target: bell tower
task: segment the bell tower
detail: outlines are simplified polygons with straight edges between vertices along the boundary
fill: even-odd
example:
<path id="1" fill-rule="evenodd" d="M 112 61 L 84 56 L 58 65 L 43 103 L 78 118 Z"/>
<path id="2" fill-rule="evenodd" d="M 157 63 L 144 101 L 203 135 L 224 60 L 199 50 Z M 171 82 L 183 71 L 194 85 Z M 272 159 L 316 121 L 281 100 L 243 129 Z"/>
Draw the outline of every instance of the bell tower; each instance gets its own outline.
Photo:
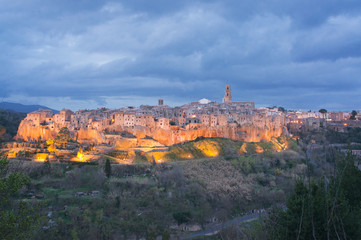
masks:
<path id="1" fill-rule="evenodd" d="M 223 103 L 228 103 L 232 102 L 232 98 L 231 93 L 230 85 L 226 85 L 225 94 L 224 98 L 223 99 Z"/>

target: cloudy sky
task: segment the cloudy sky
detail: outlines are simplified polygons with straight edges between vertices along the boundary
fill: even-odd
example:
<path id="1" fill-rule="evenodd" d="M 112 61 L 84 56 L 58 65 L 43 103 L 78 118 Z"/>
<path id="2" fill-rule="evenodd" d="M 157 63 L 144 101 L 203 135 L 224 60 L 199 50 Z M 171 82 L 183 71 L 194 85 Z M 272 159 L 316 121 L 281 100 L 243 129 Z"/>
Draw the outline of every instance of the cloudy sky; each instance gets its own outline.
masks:
<path id="1" fill-rule="evenodd" d="M 19 102 L 25 104 L 41 104 L 58 109 L 67 108 L 73 109 L 102 107 L 117 108 L 124 106 L 145 104 L 156 105 L 158 98 L 163 98 L 166 104 L 174 106 L 205 98 L 221 102 L 226 84 L 231 84 L 233 100 L 256 102 L 256 106 L 283 106 L 288 109 L 313 109 L 346 110 L 361 109 L 361 2 L 357 0 L 265 0 L 261 1 L 247 0 L 210 0 L 204 1 L 130 0 L 126 1 L 68 0 L 0 0 L 0 93 L 1 101 Z"/>

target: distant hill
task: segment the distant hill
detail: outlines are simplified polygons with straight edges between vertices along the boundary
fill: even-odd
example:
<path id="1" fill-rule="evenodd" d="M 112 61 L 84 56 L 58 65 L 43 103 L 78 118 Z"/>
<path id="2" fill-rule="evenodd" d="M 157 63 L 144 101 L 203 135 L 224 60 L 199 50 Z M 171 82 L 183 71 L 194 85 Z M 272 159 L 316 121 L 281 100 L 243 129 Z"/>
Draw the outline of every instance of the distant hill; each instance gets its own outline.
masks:
<path id="1" fill-rule="evenodd" d="M 48 109 L 53 111 L 54 113 L 58 113 L 59 111 L 49 108 L 45 106 L 37 105 L 25 105 L 17 103 L 3 102 L 1 102 L 0 105 L 0 109 L 11 110 L 17 112 L 24 113 L 28 113 L 41 109 Z"/>

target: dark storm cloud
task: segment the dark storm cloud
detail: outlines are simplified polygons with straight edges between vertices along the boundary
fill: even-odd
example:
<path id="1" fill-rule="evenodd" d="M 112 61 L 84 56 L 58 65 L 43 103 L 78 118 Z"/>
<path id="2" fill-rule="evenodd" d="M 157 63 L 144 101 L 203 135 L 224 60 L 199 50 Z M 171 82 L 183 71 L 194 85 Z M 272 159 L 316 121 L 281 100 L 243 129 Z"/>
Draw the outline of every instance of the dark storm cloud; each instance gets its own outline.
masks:
<path id="1" fill-rule="evenodd" d="M 0 0 L 0 45 L 1 95 L 11 101 L 46 101 L 51 107 L 94 107 L 102 105 L 117 107 L 124 105 L 155 104 L 158 97 L 164 97 L 169 104 L 181 104 L 204 97 L 220 101 L 226 84 L 231 84 L 234 100 L 252 100 L 261 105 L 281 105 L 291 108 L 317 109 L 321 106 L 327 106 L 331 109 L 346 109 L 359 108 L 359 103 L 355 100 L 361 96 L 361 31 L 361 4 L 357 1 L 282 1 L 278 0 L 258 1 L 213 0 L 209 1 L 154 1 L 138 0 L 118 2 L 98 1 L 11 1 Z"/>

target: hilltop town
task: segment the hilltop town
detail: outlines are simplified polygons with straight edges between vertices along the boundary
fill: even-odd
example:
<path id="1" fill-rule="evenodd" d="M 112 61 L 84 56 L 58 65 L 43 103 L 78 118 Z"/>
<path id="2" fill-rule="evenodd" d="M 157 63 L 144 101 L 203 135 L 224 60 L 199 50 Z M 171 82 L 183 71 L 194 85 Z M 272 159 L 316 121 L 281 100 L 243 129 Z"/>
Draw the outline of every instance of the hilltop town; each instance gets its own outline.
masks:
<path id="1" fill-rule="evenodd" d="M 255 103 L 251 101 L 232 101 L 231 86 L 227 84 L 222 102 L 211 101 L 205 98 L 182 106 L 172 107 L 165 105 L 163 99 L 159 99 L 158 105 L 142 105 L 138 107 L 126 107 L 118 109 L 101 108 L 93 110 L 80 110 L 75 112 L 65 109 L 55 115 L 51 110 L 43 109 L 34 112 L 28 113 L 25 119 L 21 121 L 15 139 L 19 141 L 32 142 L 40 142 L 56 138 L 61 129 L 67 128 L 73 141 L 85 145 L 94 145 L 105 144 L 109 146 L 138 147 L 163 147 L 195 140 L 201 138 L 225 138 L 237 141 L 250 142 L 270 141 L 282 135 L 298 135 L 303 132 L 329 130 L 339 132 L 346 132 L 351 128 L 361 127 L 361 113 L 354 111 L 328 112 L 324 109 L 316 112 L 293 111 L 275 107 L 271 108 L 255 108 Z"/>
<path id="2" fill-rule="evenodd" d="M 317 178 L 334 171 L 332 166 L 336 158 L 342 159 L 351 152 L 356 157 L 361 157 L 360 122 L 361 115 L 358 111 L 329 112 L 325 109 L 311 112 L 285 110 L 281 107 L 265 108 L 256 108 L 253 101 L 232 101 L 231 87 L 227 85 L 222 103 L 204 99 L 177 107 L 167 106 L 161 98 L 156 106 L 148 105 L 110 109 L 80 110 L 75 112 L 65 109 L 55 114 L 50 110 L 39 110 L 28 114 L 20 123 L 14 142 L 3 142 L 0 149 L 9 160 L 10 170 L 27 173 L 34 182 L 18 197 L 32 204 L 44 203 L 41 213 L 41 230 L 36 233 L 42 239 L 79 234 L 84 239 L 90 239 L 92 235 L 82 226 L 101 226 L 94 230 L 100 233 L 104 231 L 102 226 L 108 226 L 106 233 L 117 239 L 136 239 L 140 236 L 149 236 L 149 231 L 144 226 L 157 226 L 156 234 L 168 235 L 173 239 L 224 224 L 229 219 L 247 218 L 256 214 L 269 214 L 269 206 L 285 206 L 286 196 L 291 193 L 292 180 L 304 178 L 308 167 L 305 163 L 305 158 L 312 167 L 312 177 Z M 91 213 L 98 216 L 95 221 L 89 224 Z"/>
<path id="3" fill-rule="evenodd" d="M 269 140 L 273 137 L 277 137 L 286 131 L 285 127 L 285 114 L 276 108 L 272 109 L 266 108 L 255 108 L 254 102 L 246 101 L 232 101 L 231 88 L 227 84 L 222 104 L 204 99 L 177 107 L 172 107 L 165 105 L 163 99 L 159 99 L 157 106 L 142 105 L 138 108 L 128 107 L 112 110 L 104 108 L 92 110 L 81 110 L 74 112 L 65 109 L 56 114 L 49 110 L 39 110 L 28 114 L 19 127 L 16 139 L 28 141 L 54 139 L 62 127 L 68 128 L 74 140 L 82 143 L 105 144 L 114 144 L 122 138 L 132 136 L 138 139 L 152 139 L 164 145 L 171 145 L 194 140 L 200 137 L 219 137 L 250 142 L 258 142 L 262 140 Z"/>

